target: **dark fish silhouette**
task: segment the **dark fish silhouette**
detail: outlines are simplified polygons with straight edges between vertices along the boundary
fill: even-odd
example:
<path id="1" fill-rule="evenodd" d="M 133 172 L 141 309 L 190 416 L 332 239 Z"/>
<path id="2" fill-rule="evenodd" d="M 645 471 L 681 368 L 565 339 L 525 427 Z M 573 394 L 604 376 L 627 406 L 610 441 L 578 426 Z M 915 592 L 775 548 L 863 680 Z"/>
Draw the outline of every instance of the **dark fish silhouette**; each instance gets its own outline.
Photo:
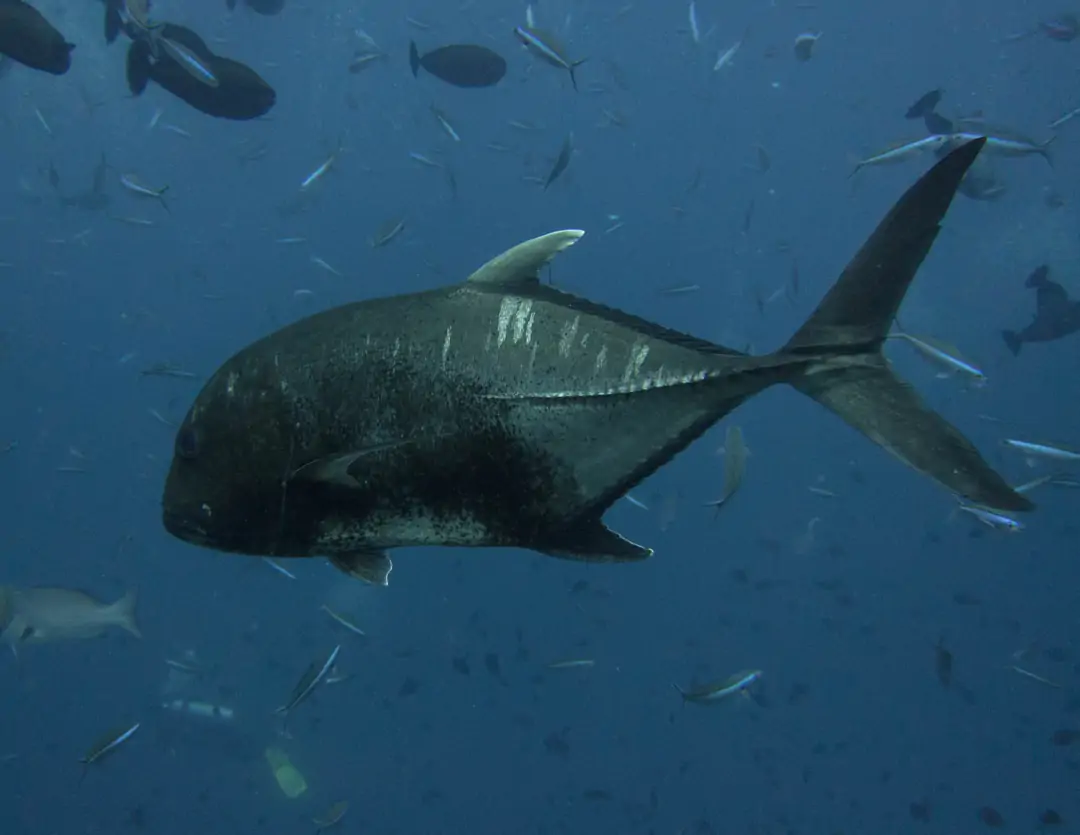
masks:
<path id="1" fill-rule="evenodd" d="M 74 207 L 89 211 L 97 211 L 107 208 L 110 203 L 110 198 L 106 191 L 106 179 L 109 166 L 103 152 L 98 163 L 95 167 L 92 179 L 91 187 L 87 190 L 73 195 L 66 195 L 61 192 L 58 178 L 52 185 L 60 196 L 61 204 L 66 207 Z"/>
<path id="2" fill-rule="evenodd" d="M 568 135 L 565 139 L 559 154 L 554 163 L 552 168 L 544 182 L 543 189 L 547 190 L 556 179 L 565 171 L 569 164 L 573 153 L 573 144 L 572 135 Z"/>
<path id="3" fill-rule="evenodd" d="M 1076 39 L 1080 33 L 1080 21 L 1075 14 L 1063 13 L 1053 17 L 1041 20 L 1038 25 L 1043 34 L 1054 40 L 1068 42 Z"/>
<path id="4" fill-rule="evenodd" d="M 414 545 L 519 547 L 574 560 L 606 562 L 641 560 L 653 552 L 608 529 L 601 519 L 609 507 L 745 401 L 777 383 L 787 383 L 851 424 L 904 462 L 970 501 L 1003 510 L 1027 510 L 1033 506 L 990 467 L 971 443 L 895 376 L 881 351 L 904 295 L 937 234 L 961 179 L 986 141 L 980 138 L 952 151 L 902 196 L 792 340 L 774 354 L 753 357 L 539 283 L 541 268 L 584 233 L 569 229 L 524 242 L 490 261 L 459 285 L 344 305 L 298 321 L 243 349 L 223 365 L 201 390 L 178 432 L 163 495 L 163 525 L 172 535 L 205 548 L 256 555 L 325 556 L 353 575 L 384 583 L 391 565 L 385 549 Z"/>
<path id="5" fill-rule="evenodd" d="M 69 70 L 71 63 L 71 52 L 75 47 L 34 8 L 21 0 L 0 0 L 0 53 L 25 66 L 55 75 L 63 75 Z"/>
<path id="6" fill-rule="evenodd" d="M 928 114 L 932 114 L 941 100 L 943 91 L 940 87 L 927 93 L 922 96 L 913 104 L 908 109 L 905 115 L 905 119 L 914 119 L 925 118 Z"/>
<path id="7" fill-rule="evenodd" d="M 430 74 L 451 85 L 466 88 L 488 87 L 497 84 L 505 75 L 507 68 L 506 60 L 490 49 L 478 45 L 458 44 L 439 47 L 421 56 L 414 42 L 410 42 L 409 56 L 412 73 L 416 78 L 421 67 Z"/>
<path id="8" fill-rule="evenodd" d="M 129 88 L 134 95 L 141 95 L 151 80 L 186 103 L 210 116 L 235 120 L 250 120 L 266 114 L 275 105 L 276 93 L 257 73 L 245 64 L 214 54 L 196 33 L 182 26 L 166 23 L 158 29 L 159 36 L 180 44 L 192 52 L 217 80 L 218 86 L 210 86 L 200 81 L 164 51 L 156 59 L 152 54 L 150 45 L 143 40 L 136 40 L 130 45 L 127 57 L 127 79 Z"/>
<path id="9" fill-rule="evenodd" d="M 111 44 L 115 41 L 124 28 L 123 16 L 122 15 L 125 0 L 104 0 L 105 9 L 104 18 L 104 31 L 106 43 Z"/>
<path id="10" fill-rule="evenodd" d="M 284 8 L 285 0 L 245 0 L 245 4 L 255 12 L 264 15 L 275 15 L 281 12 Z M 237 4 L 237 0 L 226 0 L 227 7 L 230 11 L 234 10 Z"/>
<path id="11" fill-rule="evenodd" d="M 929 134 L 936 135 L 950 134 L 955 132 L 954 122 L 935 112 L 929 112 L 923 115 L 924 123 Z"/>
<path id="12" fill-rule="evenodd" d="M 1070 300 L 1066 290 L 1059 284 L 1048 279 L 1049 267 L 1044 264 L 1032 272 L 1025 282 L 1025 287 L 1036 290 L 1036 311 L 1033 321 L 1021 331 L 1003 330 L 1002 337 L 1014 356 L 1019 354 L 1024 343 L 1054 341 L 1080 331 L 1080 301 Z"/>

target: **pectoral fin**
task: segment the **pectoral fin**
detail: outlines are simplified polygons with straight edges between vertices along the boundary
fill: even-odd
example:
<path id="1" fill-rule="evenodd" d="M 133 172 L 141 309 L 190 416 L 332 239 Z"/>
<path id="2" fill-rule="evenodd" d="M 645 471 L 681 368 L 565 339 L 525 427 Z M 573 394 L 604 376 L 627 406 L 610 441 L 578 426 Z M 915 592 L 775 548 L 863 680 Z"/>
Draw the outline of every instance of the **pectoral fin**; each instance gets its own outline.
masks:
<path id="1" fill-rule="evenodd" d="M 383 551 L 377 550 L 336 554 L 329 557 L 331 563 L 342 572 L 350 576 L 374 585 L 387 586 L 393 566 L 391 558 Z"/>
<path id="2" fill-rule="evenodd" d="M 363 479 L 363 466 L 360 462 L 363 458 L 402 447 L 411 441 L 395 441 L 376 445 L 358 451 L 351 451 L 336 455 L 319 458 L 305 464 L 292 473 L 290 480 L 316 482 L 350 488 L 356 487 Z"/>

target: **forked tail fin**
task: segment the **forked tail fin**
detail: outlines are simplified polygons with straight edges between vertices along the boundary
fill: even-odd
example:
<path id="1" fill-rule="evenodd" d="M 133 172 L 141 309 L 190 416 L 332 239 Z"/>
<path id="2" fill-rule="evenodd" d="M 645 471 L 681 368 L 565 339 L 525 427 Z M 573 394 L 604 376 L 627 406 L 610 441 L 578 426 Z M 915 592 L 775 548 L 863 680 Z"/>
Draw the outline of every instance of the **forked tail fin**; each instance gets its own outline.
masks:
<path id="1" fill-rule="evenodd" d="M 1016 491 L 984 460 L 972 443 L 942 417 L 924 405 L 912 388 L 894 374 L 882 352 L 884 341 L 913 278 L 939 232 L 941 222 L 963 178 L 987 140 L 980 138 L 958 147 L 945 156 L 901 197 L 842 273 L 820 305 L 779 353 L 821 355 L 823 362 L 790 383 L 913 468 L 970 501 L 999 510 L 1012 511 L 1031 510 L 1034 504 Z"/>

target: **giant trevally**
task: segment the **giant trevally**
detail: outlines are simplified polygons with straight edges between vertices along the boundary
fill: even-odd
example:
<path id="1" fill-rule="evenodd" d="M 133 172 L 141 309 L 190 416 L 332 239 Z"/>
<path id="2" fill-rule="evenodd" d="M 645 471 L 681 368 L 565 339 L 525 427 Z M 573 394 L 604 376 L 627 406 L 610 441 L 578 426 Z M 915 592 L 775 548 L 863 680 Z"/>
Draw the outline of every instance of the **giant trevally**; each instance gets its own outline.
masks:
<path id="1" fill-rule="evenodd" d="M 163 525 L 176 537 L 214 550 L 281 557 L 325 556 L 354 576 L 385 584 L 391 565 L 386 550 L 404 546 L 511 546 L 576 560 L 605 562 L 639 560 L 653 553 L 606 528 L 601 519 L 610 506 L 750 397 L 777 383 L 787 383 L 832 411 L 883 448 L 969 502 L 1010 512 L 1034 506 L 991 468 L 972 444 L 895 375 L 881 351 L 900 304 L 964 176 L 985 142 L 978 138 L 951 151 L 900 198 L 804 325 L 777 353 L 751 357 L 540 283 L 539 270 L 584 233 L 566 229 L 525 242 L 492 259 L 461 284 L 429 291 L 357 302 L 306 317 L 239 351 L 208 380 L 179 428 L 163 498 Z"/>

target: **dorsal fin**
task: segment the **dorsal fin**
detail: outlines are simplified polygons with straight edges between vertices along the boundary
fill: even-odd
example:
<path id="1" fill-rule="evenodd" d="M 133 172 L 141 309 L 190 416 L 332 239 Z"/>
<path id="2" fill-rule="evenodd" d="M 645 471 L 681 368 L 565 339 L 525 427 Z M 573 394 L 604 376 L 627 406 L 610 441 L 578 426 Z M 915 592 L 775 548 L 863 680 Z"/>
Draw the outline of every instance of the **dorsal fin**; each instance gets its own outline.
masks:
<path id="1" fill-rule="evenodd" d="M 537 283 L 540 269 L 548 263 L 560 252 L 577 242 L 585 233 L 581 230 L 570 229 L 557 231 L 523 242 L 490 260 L 466 279 L 468 283 L 481 284 L 490 287 L 511 287 L 515 285 Z"/>

